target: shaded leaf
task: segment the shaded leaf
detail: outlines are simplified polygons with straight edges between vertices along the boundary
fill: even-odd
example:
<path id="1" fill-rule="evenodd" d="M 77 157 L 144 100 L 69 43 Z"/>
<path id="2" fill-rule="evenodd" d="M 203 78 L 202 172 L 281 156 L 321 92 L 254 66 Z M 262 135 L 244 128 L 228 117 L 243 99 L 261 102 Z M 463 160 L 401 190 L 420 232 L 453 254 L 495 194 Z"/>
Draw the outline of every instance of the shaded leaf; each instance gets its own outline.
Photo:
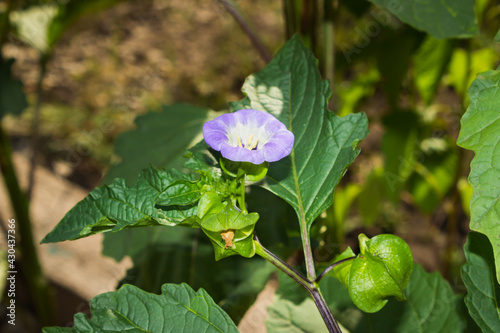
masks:
<path id="1" fill-rule="evenodd" d="M 486 234 L 492 245 L 495 259 L 497 280 L 500 281 L 500 233 L 500 189 L 500 78 L 500 71 L 491 70 L 479 75 L 473 83 L 469 91 L 470 105 L 461 120 L 461 128 L 457 144 L 475 152 L 475 156 L 471 163 L 471 171 L 468 179 L 473 188 L 473 193 L 470 206 L 471 216 L 470 229 Z"/>
<path id="2" fill-rule="evenodd" d="M 323 333 L 329 332 L 321 316 L 312 299 L 313 298 L 305 298 L 300 304 L 296 304 L 286 299 L 284 299 L 275 295 L 272 305 L 268 307 L 268 313 L 266 321 L 267 332 L 280 333 L 324 332 Z"/>
<path id="3" fill-rule="evenodd" d="M 203 123 L 210 119 L 209 110 L 185 104 L 173 104 L 175 105 L 164 106 L 160 112 L 151 112 L 136 118 L 136 129 L 124 133 L 117 137 L 114 147 L 114 153 L 122 159 L 120 163 L 111 166 L 103 182 L 109 183 L 116 178 L 122 178 L 129 182 L 133 182 L 141 170 L 152 164 L 164 168 L 180 168 L 185 161 L 183 157 L 185 151 L 192 142 L 200 141 Z"/>
<path id="4" fill-rule="evenodd" d="M 342 118 L 337 117 L 327 109 L 328 102 L 331 92 L 328 82 L 322 80 L 316 65 L 316 61 L 311 53 L 296 36 L 289 40 L 264 70 L 247 78 L 242 90 L 247 96 L 244 100 L 230 105 L 231 110 L 250 108 L 267 111 L 272 114 L 282 122 L 294 133 L 295 141 L 291 155 L 277 162 L 270 164 L 267 180 L 265 187 L 288 202 L 295 210 L 300 221 L 309 229 L 316 217 L 332 203 L 334 189 L 340 178 L 359 152 L 356 146 L 367 134 L 367 120 L 365 114 L 352 114 Z"/>
<path id="5" fill-rule="evenodd" d="M 392 107 L 397 108 L 401 90 L 404 85 L 406 74 L 410 66 L 410 61 L 415 50 L 423 34 L 407 27 L 401 31 L 396 31 L 389 29 L 385 29 L 384 39 L 376 46 L 376 50 L 377 66 L 382 77 L 382 86 L 388 100 Z"/>
<path id="6" fill-rule="evenodd" d="M 11 59 L 5 60 L 1 59 L 0 68 L 0 121 L 2 120 L 3 116 L 9 113 L 18 115 L 28 106 L 26 97 L 23 91 L 23 86 L 22 82 L 13 78 L 11 72 L 11 67 L 15 60 Z"/>
<path id="7" fill-rule="evenodd" d="M 145 331 L 153 333 L 158 332 L 238 332 L 237 327 L 223 310 L 215 304 L 212 298 L 202 289 L 195 291 L 185 284 L 177 285 L 165 283 L 162 287 L 162 295 L 150 294 L 130 285 L 125 285 L 116 291 L 102 294 L 95 297 L 90 301 L 90 305 L 92 318 L 90 319 L 83 313 L 76 314 L 72 332 L 104 332 Z M 43 333 L 65 332 L 59 328 L 44 328 Z"/>
<path id="8" fill-rule="evenodd" d="M 385 159 L 384 176 L 386 187 L 386 193 L 389 199 L 396 203 L 399 199 L 399 196 L 408 178 L 413 172 L 418 155 L 417 153 L 419 118 L 417 114 L 413 112 L 398 111 L 384 118 L 384 125 L 386 129 L 382 142 L 382 149 Z"/>
<path id="9" fill-rule="evenodd" d="M 475 0 L 446 0 L 442 1 L 428 0 L 412 1 L 414 0 L 369 0 L 377 5 L 388 10 L 402 21 L 410 25 L 419 30 L 424 31 L 437 38 L 446 38 L 459 37 L 464 38 L 476 36 L 479 32 L 475 18 L 474 6 Z"/>
<path id="10" fill-rule="evenodd" d="M 468 236 L 468 240 L 464 248 L 465 255 L 467 262 L 462 268 L 462 277 L 468 292 L 465 298 L 465 302 L 471 316 L 482 330 L 482 332 L 500 332 L 500 284 L 496 281 L 495 264 L 492 247 L 486 236 L 479 233 L 471 232 Z"/>

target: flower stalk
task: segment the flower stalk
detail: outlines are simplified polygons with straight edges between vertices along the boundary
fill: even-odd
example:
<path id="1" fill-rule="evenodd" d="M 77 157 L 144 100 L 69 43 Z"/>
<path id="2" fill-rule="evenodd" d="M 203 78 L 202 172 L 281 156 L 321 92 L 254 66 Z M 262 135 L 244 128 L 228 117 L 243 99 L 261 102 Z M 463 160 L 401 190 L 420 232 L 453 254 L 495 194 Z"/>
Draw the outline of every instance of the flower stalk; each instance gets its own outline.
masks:
<path id="1" fill-rule="evenodd" d="M 268 250 L 261 244 L 255 233 L 254 234 L 254 241 L 256 252 L 256 254 L 260 256 L 274 265 L 305 288 L 311 295 L 330 333 L 342 333 L 341 329 L 327 305 L 320 291 L 318 283 L 311 281 Z"/>

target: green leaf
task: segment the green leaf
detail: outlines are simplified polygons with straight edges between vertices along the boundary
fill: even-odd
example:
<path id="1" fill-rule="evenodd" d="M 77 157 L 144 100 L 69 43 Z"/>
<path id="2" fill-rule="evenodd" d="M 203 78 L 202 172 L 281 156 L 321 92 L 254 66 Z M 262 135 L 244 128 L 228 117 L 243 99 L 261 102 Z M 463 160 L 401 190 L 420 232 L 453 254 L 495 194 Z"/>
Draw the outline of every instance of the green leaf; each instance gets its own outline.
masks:
<path id="1" fill-rule="evenodd" d="M 431 36 L 428 36 L 419 48 L 415 57 L 415 83 L 421 97 L 427 105 L 431 104 L 433 99 L 436 94 L 441 78 L 449 64 L 451 57 L 454 43 L 448 39 L 439 40 Z"/>
<path id="2" fill-rule="evenodd" d="M 495 264 L 491 245 L 486 236 L 478 233 L 472 232 L 468 236 L 468 240 L 464 248 L 465 256 L 467 261 L 462 268 L 462 277 L 468 292 L 465 298 L 465 302 L 470 314 L 474 320 L 482 330 L 482 332 L 490 332 L 492 333 L 500 331 L 500 284 L 496 281 Z"/>
<path id="3" fill-rule="evenodd" d="M 471 163 L 471 171 L 468 179 L 473 188 L 473 194 L 470 206 L 471 216 L 470 229 L 486 234 L 492 245 L 495 259 L 497 280 L 500 281 L 500 226 L 498 222 L 500 218 L 500 167 L 500 120 L 500 71 L 491 70 L 479 75 L 473 83 L 469 91 L 470 105 L 461 120 L 461 129 L 457 142 L 459 146 L 475 151 L 475 156 Z"/>
<path id="4" fill-rule="evenodd" d="M 183 180 L 179 180 L 168 186 L 166 190 L 161 193 L 156 200 L 156 204 L 163 206 L 177 205 L 184 206 L 192 204 L 199 200 L 202 194 L 202 186 L 200 182 Z"/>
<path id="5" fill-rule="evenodd" d="M 103 182 L 109 183 L 116 178 L 122 178 L 129 182 L 134 182 L 139 172 L 150 164 L 167 169 L 174 168 L 180 168 L 185 161 L 183 155 L 190 144 L 200 140 L 203 123 L 209 120 L 212 115 L 208 109 L 196 107 L 186 104 L 173 104 L 175 105 L 164 106 L 160 112 L 150 112 L 135 119 L 136 129 L 124 133 L 117 137 L 114 147 L 114 153 L 123 160 L 118 164 L 112 165 Z"/>
<path id="6" fill-rule="evenodd" d="M 205 172 L 217 178 L 221 177 L 221 170 L 218 164 L 219 159 L 214 156 L 216 152 L 210 149 L 210 148 L 203 139 L 194 146 L 185 152 L 184 156 L 187 160 L 186 159 L 184 163 L 184 167 L 196 171 L 201 172 Z"/>
<path id="7" fill-rule="evenodd" d="M 28 106 L 26 98 L 23 90 L 23 86 L 22 82 L 13 78 L 11 72 L 11 67 L 15 60 L 11 59 L 4 60 L 2 59 L 0 63 L 0 122 L 6 113 L 19 114 Z"/>
<path id="8" fill-rule="evenodd" d="M 115 232 L 126 228 L 158 225 L 173 226 L 196 214 L 196 207 L 188 206 L 172 206 L 165 210 L 155 207 L 155 201 L 159 195 L 167 189 L 171 184 L 180 179 L 193 180 L 189 176 L 173 171 L 159 171 L 153 167 L 149 167 L 141 172 L 137 181 L 133 187 L 128 187 L 123 179 L 117 179 L 112 184 L 99 187 L 95 189 L 83 200 L 70 210 L 53 230 L 43 239 L 42 243 L 56 242 L 76 239 L 107 231 Z"/>
<path id="9" fill-rule="evenodd" d="M 315 218 L 332 203 L 334 189 L 344 172 L 358 154 L 357 144 L 367 135 L 367 120 L 365 114 L 352 114 L 340 119 L 327 109 L 328 101 L 331 94 L 329 83 L 322 80 L 316 65 L 316 61 L 310 51 L 304 45 L 296 35 L 287 42 L 265 69 L 248 77 L 242 89 L 247 96 L 244 100 L 230 105 L 232 111 L 247 108 L 252 108 L 269 112 L 281 121 L 294 133 L 295 141 L 291 155 L 277 162 L 270 164 L 267 180 L 265 187 L 288 202 L 295 210 L 301 223 L 301 228 L 305 227 L 308 232 Z"/>
<path id="10" fill-rule="evenodd" d="M 10 15 L 11 22 L 16 27 L 16 31 L 20 39 L 43 54 L 47 54 L 51 52 L 51 45 L 49 40 L 48 33 L 51 22 L 57 14 L 58 8 L 55 4 L 44 4 L 43 5 L 33 6 L 25 10 L 14 11 Z"/>
<path id="11" fill-rule="evenodd" d="M 500 30 L 499 30 L 496 35 L 494 39 L 494 40 L 496 43 L 500 43 Z"/>
<path id="12" fill-rule="evenodd" d="M 388 10 L 402 21 L 410 25 L 419 30 L 424 31 L 437 38 L 452 38 L 456 37 L 465 38 L 476 36 L 479 31 L 475 17 L 474 6 L 475 0 L 458 0 L 446 1 L 424 0 L 417 1 L 409 0 L 369 0 L 379 6 Z"/>
<path id="13" fill-rule="evenodd" d="M 237 327 L 225 312 L 217 306 L 211 297 L 202 289 L 195 291 L 185 284 L 178 285 L 166 284 L 162 286 L 162 295 L 157 295 L 148 293 L 128 284 L 116 291 L 102 294 L 97 296 L 90 301 L 91 319 L 82 313 L 75 315 L 75 323 L 72 332 L 153 332 L 238 332 Z M 43 328 L 43 333 L 65 332 L 58 328 Z"/>
<path id="14" fill-rule="evenodd" d="M 386 131 L 382 141 L 382 149 L 385 159 L 385 175 L 386 191 L 388 198 L 395 202 L 399 201 L 399 196 L 407 180 L 413 172 L 417 154 L 419 119 L 418 115 L 411 111 L 397 111 L 384 118 L 384 124 Z"/>

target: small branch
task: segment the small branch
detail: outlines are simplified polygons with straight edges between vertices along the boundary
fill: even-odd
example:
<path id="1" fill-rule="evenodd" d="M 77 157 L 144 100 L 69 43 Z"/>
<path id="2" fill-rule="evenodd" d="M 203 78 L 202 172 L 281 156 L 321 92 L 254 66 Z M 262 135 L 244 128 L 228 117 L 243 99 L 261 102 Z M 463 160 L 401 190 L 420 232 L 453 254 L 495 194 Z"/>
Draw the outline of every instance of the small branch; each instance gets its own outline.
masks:
<path id="1" fill-rule="evenodd" d="M 250 25 L 245 18 L 236 7 L 234 3 L 230 0 L 219 0 L 225 8 L 230 14 L 237 22 L 245 33 L 249 38 L 252 44 L 257 50 L 261 58 L 267 63 L 272 59 L 272 57 L 268 50 L 257 35 L 253 30 Z"/>
<path id="2" fill-rule="evenodd" d="M 327 305 L 326 302 L 321 294 L 320 290 L 315 288 L 310 292 L 317 307 L 330 333 L 343 333 L 333 315 Z"/>
<path id="3" fill-rule="evenodd" d="M 352 257 L 346 258 L 336 262 L 329 266 L 319 275 L 315 281 L 317 283 L 319 283 L 324 276 L 331 270 L 336 266 L 347 261 L 357 258 L 358 257 L 354 256 Z"/>
<path id="4" fill-rule="evenodd" d="M 240 182 L 240 189 L 239 187 L 240 192 L 238 196 L 238 203 L 242 212 L 244 215 L 248 214 L 245 201 L 245 176 L 244 174 Z"/>
<path id="5" fill-rule="evenodd" d="M 257 254 L 265 259 L 270 262 L 297 282 L 304 287 L 308 291 L 315 289 L 313 283 L 286 263 L 271 252 L 262 246 L 256 234 L 254 234 L 254 240 L 256 248 L 256 254 Z"/>
<path id="6" fill-rule="evenodd" d="M 262 246 L 257 237 L 254 233 L 254 242 L 256 249 L 256 254 L 262 257 L 273 264 L 297 282 L 308 291 L 311 295 L 330 333 L 342 333 L 342 332 L 321 294 L 318 284 L 311 281 L 295 270 L 271 252 Z"/>

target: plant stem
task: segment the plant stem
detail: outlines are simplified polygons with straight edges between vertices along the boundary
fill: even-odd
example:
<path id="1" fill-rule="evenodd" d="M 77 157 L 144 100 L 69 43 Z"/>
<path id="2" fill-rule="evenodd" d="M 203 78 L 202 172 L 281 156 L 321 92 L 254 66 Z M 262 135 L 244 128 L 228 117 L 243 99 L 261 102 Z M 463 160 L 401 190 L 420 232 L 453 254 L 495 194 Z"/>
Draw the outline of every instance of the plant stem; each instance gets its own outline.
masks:
<path id="1" fill-rule="evenodd" d="M 240 26 L 245 33 L 249 38 L 252 44 L 256 49 L 263 60 L 267 63 L 271 60 L 272 57 L 268 50 L 264 45 L 258 36 L 253 30 L 248 22 L 242 14 L 237 8 L 233 1 L 229 0 L 219 0 L 222 4 Z"/>
<path id="2" fill-rule="evenodd" d="M 311 295 L 330 333 L 342 333 L 342 332 L 339 326 L 321 294 L 318 283 L 309 280 L 271 252 L 262 246 L 257 237 L 254 233 L 254 242 L 256 250 L 256 254 L 260 256 L 274 265 L 297 282 L 308 291 Z"/>
<path id="3" fill-rule="evenodd" d="M 26 280 L 29 290 L 29 294 L 33 300 L 39 321 L 42 326 L 47 326 L 54 325 L 55 319 L 53 300 L 52 295 L 48 281 L 43 274 L 38 259 L 36 248 L 35 248 L 29 213 L 29 200 L 26 194 L 21 191 L 17 177 L 12 161 L 10 144 L 7 136 L 0 125 L 0 169 L 5 181 L 6 186 L 9 194 L 16 218 L 16 229 L 19 236 L 16 240 L 22 260 L 20 262 L 23 268 L 23 274 Z"/>
<path id="4" fill-rule="evenodd" d="M 309 291 L 314 288 L 314 284 L 301 274 L 287 264 L 271 252 L 262 246 L 256 235 L 254 233 L 254 241 L 256 249 L 256 253 L 263 258 L 270 262 L 297 282 Z"/>
<path id="5" fill-rule="evenodd" d="M 339 326 L 333 315 L 327 305 L 318 287 L 309 291 L 328 329 L 330 333 L 343 333 Z"/>
<path id="6" fill-rule="evenodd" d="M 352 260 L 358 258 L 355 256 L 347 258 L 338 261 L 329 266 L 319 275 L 315 281 L 317 283 L 319 283 L 324 276 L 332 269 L 336 266 L 347 261 Z"/>
<path id="7" fill-rule="evenodd" d="M 240 182 L 240 193 L 238 196 L 238 203 L 243 214 L 248 214 L 245 201 L 245 175 L 243 175 Z"/>

